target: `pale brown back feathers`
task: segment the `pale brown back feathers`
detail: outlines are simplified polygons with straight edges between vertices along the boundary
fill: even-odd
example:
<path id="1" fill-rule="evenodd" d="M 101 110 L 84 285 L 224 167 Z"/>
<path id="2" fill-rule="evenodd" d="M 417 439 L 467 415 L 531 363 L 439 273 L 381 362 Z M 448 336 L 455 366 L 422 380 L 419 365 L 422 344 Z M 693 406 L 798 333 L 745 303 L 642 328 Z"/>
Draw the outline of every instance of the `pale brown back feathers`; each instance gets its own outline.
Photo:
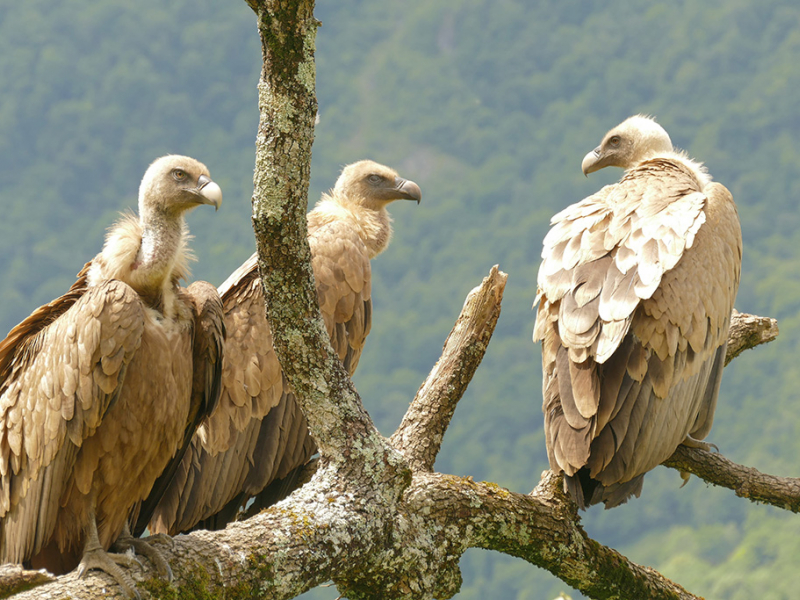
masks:
<path id="1" fill-rule="evenodd" d="M 266 488 L 306 462 L 316 450 L 306 426 L 305 419 L 283 374 L 273 347 L 254 254 L 219 287 L 224 302 L 227 337 L 223 370 L 223 388 L 218 409 L 199 430 L 172 485 L 151 522 L 151 531 L 176 533 L 198 526 L 217 528 L 234 518 L 248 498 L 266 493 Z M 370 259 L 386 247 L 391 236 L 390 219 L 385 206 L 397 199 L 419 200 L 421 194 L 417 184 L 400 178 L 394 170 L 370 161 L 361 161 L 345 167 L 334 188 L 323 197 L 308 217 L 309 243 L 321 312 L 333 347 L 350 373 L 354 372 L 371 326 L 372 305 Z"/>
<path id="2" fill-rule="evenodd" d="M 631 118 L 604 136 L 604 143 L 584 158 L 583 169 L 591 173 L 596 162 L 626 166 L 623 179 L 557 214 L 545 239 L 538 281 L 538 311 L 533 340 L 541 340 L 543 351 L 545 428 L 551 468 L 566 473 L 567 482 L 580 504 L 604 501 L 610 507 L 639 492 L 643 474 L 667 458 L 687 435 L 703 438 L 709 431 L 714 412 L 731 312 L 738 286 L 741 260 L 741 236 L 735 206 L 727 189 L 711 181 L 700 164 L 666 146 L 669 138 L 652 120 L 639 116 Z"/>

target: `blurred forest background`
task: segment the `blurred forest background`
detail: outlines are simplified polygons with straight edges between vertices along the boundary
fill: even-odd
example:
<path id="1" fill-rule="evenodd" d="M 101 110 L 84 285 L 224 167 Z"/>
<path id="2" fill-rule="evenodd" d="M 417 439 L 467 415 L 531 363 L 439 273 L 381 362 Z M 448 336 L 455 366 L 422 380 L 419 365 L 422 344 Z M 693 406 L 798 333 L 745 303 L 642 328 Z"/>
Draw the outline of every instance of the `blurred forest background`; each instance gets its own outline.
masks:
<path id="1" fill-rule="evenodd" d="M 342 165 L 366 157 L 391 165 L 423 187 L 422 205 L 396 204 L 393 246 L 373 263 L 375 315 L 372 333 L 355 381 L 382 432 L 391 434 L 436 358 L 468 291 L 497 263 L 510 275 L 500 323 L 483 364 L 456 414 L 435 468 L 528 492 L 547 466 L 542 429 L 539 350 L 530 342 L 539 254 L 550 216 L 621 176 L 610 169 L 584 179 L 579 162 L 609 128 L 639 111 L 655 115 L 676 144 L 706 163 L 715 179 L 729 186 L 739 207 L 746 250 L 738 309 L 778 318 L 782 333 L 777 342 L 744 355 L 727 368 L 711 439 L 728 458 L 775 474 L 797 476 L 800 451 L 800 352 L 800 5 L 794 0 L 627 1 L 533 0 L 318 0 L 317 79 L 320 117 L 314 149 L 311 204 L 334 182 Z M 0 325 L 4 333 L 37 307 L 66 291 L 78 270 L 102 247 L 104 231 L 121 210 L 135 206 L 138 183 L 149 162 L 164 153 L 185 153 L 204 161 L 225 192 L 221 211 L 198 211 L 189 218 L 199 259 L 193 276 L 218 284 L 253 251 L 250 212 L 260 50 L 254 15 L 242 0 L 62 0 L 5 1 L 0 6 Z M 611 512 L 595 507 L 582 518 L 588 533 L 638 562 L 656 568 L 694 592 L 715 599 L 795 599 L 800 585 L 800 517 L 753 504 L 693 479 L 681 490 L 679 473 L 661 468 L 647 476 L 643 497 Z M 486 598 L 550 600 L 568 586 L 521 561 L 475 549 L 461 560 L 465 580 L 459 600 Z M 338 592 L 331 588 L 309 592 L 308 598 L 334 600 Z"/>

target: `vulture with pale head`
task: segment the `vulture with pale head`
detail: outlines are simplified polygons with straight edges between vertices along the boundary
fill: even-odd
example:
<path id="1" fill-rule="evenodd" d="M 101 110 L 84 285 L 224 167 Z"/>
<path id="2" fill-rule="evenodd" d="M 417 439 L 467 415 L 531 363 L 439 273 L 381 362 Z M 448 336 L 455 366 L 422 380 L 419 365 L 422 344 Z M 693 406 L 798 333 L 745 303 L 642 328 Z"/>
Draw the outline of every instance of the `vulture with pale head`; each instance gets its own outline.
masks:
<path id="1" fill-rule="evenodd" d="M 196 528 L 216 529 L 235 519 L 243 507 L 253 498 L 255 509 L 271 504 L 296 486 L 294 476 L 316 451 L 304 417 L 277 360 L 267 319 L 255 254 L 226 280 L 219 289 L 224 305 L 227 336 L 224 352 L 221 398 L 216 412 L 200 426 L 166 493 L 143 508 L 136 531 L 141 532 L 149 522 L 150 531 L 174 534 Z M 365 159 L 344 168 L 335 186 L 308 215 L 308 236 L 320 308 L 333 348 L 351 375 L 355 370 L 372 321 L 370 260 L 387 248 L 392 232 L 387 205 L 396 200 L 421 200 L 420 188 L 387 167 Z"/>
<path id="2" fill-rule="evenodd" d="M 533 341 L 542 341 L 543 403 L 547 449 L 551 469 L 565 474 L 565 486 L 580 507 L 603 502 L 608 509 L 640 494 L 644 474 L 668 458 L 680 444 L 708 447 L 703 441 L 712 425 L 724 362 L 731 314 L 739 283 L 742 252 L 741 232 L 736 208 L 729 190 L 712 180 L 702 165 L 674 149 L 666 131 L 649 117 L 633 116 L 607 133 L 599 146 L 584 157 L 582 168 L 585 175 L 611 165 L 626 169 L 621 180 L 555 215 L 544 245 L 538 279 L 538 308 Z"/>
<path id="3" fill-rule="evenodd" d="M 139 190 L 139 216 L 127 215 L 109 230 L 103 250 L 79 272 L 77 281 L 65 295 L 40 308 L 12 330 L 0 346 L 0 562 L 23 563 L 61 573 L 79 566 L 80 573 L 96 567 L 114 576 L 129 596 L 138 596 L 131 578 L 116 563 L 130 563 L 130 558 L 105 552 L 116 542 L 121 549 L 132 547 L 152 558 L 166 576 L 170 568 L 148 543 L 125 536 L 129 512 L 150 493 L 154 482 L 188 437 L 187 433 L 218 399 L 223 337 L 222 303 L 214 287 L 202 281 L 182 290 L 177 283 L 188 274 L 187 264 L 191 256 L 184 214 L 203 203 L 219 207 L 223 195 L 203 164 L 184 156 L 165 156 L 155 161 L 146 171 Z"/>

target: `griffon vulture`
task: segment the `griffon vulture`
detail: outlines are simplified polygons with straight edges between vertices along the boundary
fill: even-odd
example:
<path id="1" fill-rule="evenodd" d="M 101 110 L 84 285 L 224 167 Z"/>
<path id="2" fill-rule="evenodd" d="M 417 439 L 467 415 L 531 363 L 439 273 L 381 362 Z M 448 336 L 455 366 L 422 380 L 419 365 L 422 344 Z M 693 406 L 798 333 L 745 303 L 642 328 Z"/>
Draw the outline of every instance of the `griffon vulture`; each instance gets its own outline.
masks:
<path id="1" fill-rule="evenodd" d="M 702 164 L 675 150 L 665 130 L 647 116 L 633 116 L 607 133 L 598 147 L 583 158 L 582 168 L 585 175 L 610 165 L 626 169 L 621 180 L 555 215 L 544 245 L 538 279 L 538 310 L 533 339 L 543 343 L 543 404 L 547 449 L 551 470 L 565 473 L 565 485 L 580 507 L 603 502 L 608 509 L 640 494 L 644 474 L 669 457 L 680 444 L 707 447 L 702 441 L 711 429 L 724 362 L 730 318 L 740 278 L 742 243 L 736 207 L 728 190 L 710 178 Z"/>
<path id="2" fill-rule="evenodd" d="M 139 218 L 128 214 L 109 230 L 103 250 L 78 274 L 78 280 L 65 295 L 36 310 L 0 343 L 0 562 L 26 563 L 58 572 L 99 568 L 114 576 L 129 596 L 138 596 L 130 577 L 116 563 L 130 561 L 106 552 L 124 531 L 130 510 L 149 495 L 154 482 L 177 450 L 198 414 L 209 410 L 219 392 L 219 360 L 222 349 L 222 305 L 214 287 L 201 281 L 186 290 L 177 285 L 186 274 L 190 254 L 184 215 L 199 204 L 220 205 L 223 195 L 203 164 L 184 156 L 166 156 L 155 161 L 146 171 L 139 190 Z M 168 566 L 152 548 L 128 535 L 122 547 L 132 546 L 156 560 L 168 575 Z"/>
<path id="3" fill-rule="evenodd" d="M 255 254 L 219 288 L 224 304 L 227 335 L 223 362 L 222 393 L 217 410 L 198 430 L 168 491 L 160 501 L 149 523 L 150 531 L 176 533 L 196 528 L 220 528 L 233 519 L 251 498 L 256 497 L 256 506 L 268 505 L 292 489 L 293 480 L 281 486 L 281 481 L 307 462 L 316 450 L 300 408 L 285 378 L 273 348 Z M 308 217 L 308 234 L 320 308 L 334 349 L 351 375 L 355 371 L 371 322 L 371 260 L 388 246 L 392 231 L 387 205 L 397 199 L 421 200 L 420 188 L 413 182 L 403 179 L 391 168 L 366 160 L 346 166 L 332 191 L 324 195 Z M 147 522 L 140 520 L 136 531 L 142 531 Z"/>

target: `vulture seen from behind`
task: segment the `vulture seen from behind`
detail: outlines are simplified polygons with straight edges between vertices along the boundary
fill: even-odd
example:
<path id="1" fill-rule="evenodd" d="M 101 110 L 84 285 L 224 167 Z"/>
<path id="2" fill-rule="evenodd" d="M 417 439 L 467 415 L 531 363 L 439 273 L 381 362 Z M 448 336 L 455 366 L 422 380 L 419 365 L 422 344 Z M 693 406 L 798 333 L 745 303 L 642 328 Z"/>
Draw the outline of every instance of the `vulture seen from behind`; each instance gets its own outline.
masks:
<path id="1" fill-rule="evenodd" d="M 607 133 L 599 146 L 584 158 L 582 168 L 585 175 L 610 165 L 626 169 L 621 180 L 555 215 L 544 245 L 538 279 L 538 308 L 533 341 L 542 341 L 543 403 L 547 449 L 551 469 L 565 474 L 565 486 L 581 508 L 602 501 L 608 509 L 640 494 L 644 474 L 668 458 L 680 444 L 709 447 L 701 441 L 711 429 L 724 364 L 729 324 L 740 277 L 742 245 L 738 214 L 729 190 L 712 180 L 702 165 L 674 149 L 667 132 L 650 117 L 633 116 Z"/>
<path id="2" fill-rule="evenodd" d="M 255 253 L 218 288 L 224 304 L 227 337 L 224 353 L 221 398 L 216 412 L 199 428 L 166 494 L 158 500 L 149 524 L 150 531 L 174 534 L 197 528 L 216 529 L 235 519 L 251 499 L 255 499 L 252 510 L 270 505 L 296 487 L 295 476 L 316 451 L 304 417 L 277 360 L 267 319 Z M 308 215 L 308 236 L 320 308 L 333 348 L 350 374 L 354 373 L 371 323 L 371 260 L 388 246 L 392 231 L 387 205 L 398 199 L 421 201 L 421 192 L 416 183 L 401 178 L 394 170 L 366 159 L 345 167 L 333 188 Z M 143 509 L 136 531 L 144 531 L 149 510 Z"/>
<path id="3" fill-rule="evenodd" d="M 105 552 L 116 542 L 121 549 L 132 547 L 152 558 L 164 575 L 170 576 L 169 567 L 154 548 L 125 534 L 130 511 L 149 494 L 154 482 L 183 442 L 188 428 L 212 406 L 218 396 L 223 322 L 221 302 L 214 286 L 199 281 L 186 290 L 177 285 L 188 273 L 187 263 L 191 258 L 184 214 L 201 203 L 219 207 L 223 195 L 203 164 L 191 158 L 171 155 L 156 160 L 146 171 L 139 190 L 139 216 L 126 215 L 109 230 L 103 250 L 78 274 L 78 280 L 65 295 L 36 310 L 0 343 L 0 562 L 24 563 L 61 574 L 78 566 L 81 573 L 96 567 L 114 576 L 129 596 L 139 597 L 132 580 L 116 563 L 130 563 L 130 557 Z"/>

